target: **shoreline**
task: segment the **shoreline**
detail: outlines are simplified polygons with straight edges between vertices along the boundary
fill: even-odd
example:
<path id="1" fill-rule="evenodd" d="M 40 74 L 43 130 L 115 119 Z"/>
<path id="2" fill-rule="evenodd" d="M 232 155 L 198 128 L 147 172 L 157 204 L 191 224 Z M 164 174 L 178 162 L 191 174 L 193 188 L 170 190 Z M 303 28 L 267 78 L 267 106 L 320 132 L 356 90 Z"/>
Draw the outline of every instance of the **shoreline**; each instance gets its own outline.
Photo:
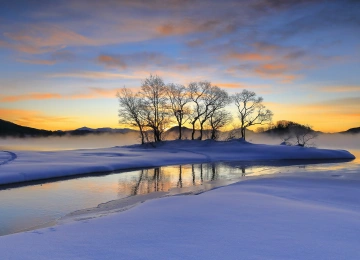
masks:
<path id="1" fill-rule="evenodd" d="M 123 212 L 138 206 L 146 202 L 163 198 L 176 196 L 197 195 L 208 192 L 215 189 L 226 187 L 233 184 L 245 181 L 260 179 L 283 177 L 301 177 L 305 179 L 318 178 L 340 177 L 339 173 L 335 175 L 329 174 L 334 171 L 339 172 L 339 169 L 322 171 L 316 169 L 309 172 L 302 169 L 301 166 L 314 166 L 324 164 L 336 164 L 349 161 L 337 160 L 339 161 L 327 160 L 315 163 L 313 159 L 309 165 L 309 161 L 301 160 L 293 160 L 292 163 L 283 163 L 289 161 L 273 161 L 263 162 L 260 165 L 270 167 L 258 172 L 256 171 L 247 175 L 237 177 L 228 179 L 210 180 L 198 185 L 179 188 L 174 187 L 167 191 L 161 192 L 152 192 L 145 194 L 130 196 L 123 198 L 107 201 L 100 203 L 96 206 L 88 208 L 81 208 L 66 214 L 56 219 L 37 225 L 0 236 L 6 236 L 14 234 L 28 232 L 40 229 L 48 228 L 75 222 L 82 221 L 86 221 L 92 219 L 99 218 L 114 214 Z M 257 163 L 249 162 L 253 166 L 260 166 Z M 346 173 L 351 173 L 349 168 Z M 307 172 L 306 176 L 302 175 Z M 87 177 L 81 175 L 79 177 Z M 345 169 L 340 169 L 342 172 Z M 271 168 L 275 166 L 275 169 Z"/>
<path id="2" fill-rule="evenodd" d="M 150 253 L 152 259 L 164 258 L 163 251 L 152 250 L 159 247 L 170 253 L 165 258 L 175 254 L 182 258 L 190 256 L 194 259 L 209 258 L 215 254 L 220 257 L 230 251 L 236 260 L 239 254 L 253 256 L 254 252 L 260 252 L 257 258 L 264 258 L 270 254 L 276 258 L 291 258 L 296 250 L 298 258 L 315 258 L 326 253 L 327 258 L 344 256 L 344 251 L 349 258 L 356 258 L 359 254 L 356 246 L 359 240 L 357 234 L 359 210 L 359 201 L 352 199 L 359 194 L 360 177 L 342 169 L 342 178 L 333 175 L 331 170 L 318 175 L 318 172 L 304 172 L 300 169 L 294 174 L 281 171 L 280 175 L 262 176 L 252 176 L 232 185 L 216 187 L 205 192 L 199 192 L 200 196 L 189 197 L 189 192 L 178 195 L 154 197 L 142 203 L 143 197 L 137 203 L 108 214 L 81 217 L 74 221 L 70 219 L 59 224 L 31 231 L 2 236 L 0 245 L 6 257 L 17 255 L 32 257 L 32 259 L 45 258 L 51 255 L 58 259 L 71 258 L 75 255 L 87 259 L 94 256 L 93 252 L 97 252 L 96 257 L 109 258 L 116 256 L 126 259 Z M 214 248 L 207 250 L 198 250 L 215 241 Z M 290 252 L 285 254 L 281 246 L 285 244 Z M 323 241 L 326 247 L 318 246 L 317 241 Z M 298 251 L 299 245 L 310 249 Z M 338 243 L 340 237 L 348 243 Z M 26 247 L 18 247 L 18 243 L 26 244 Z M 260 246 L 261 251 L 253 251 Z M 98 205 L 105 207 L 108 203 Z M 174 254 L 170 249 L 177 250 Z M 239 234 L 242 238 L 239 244 Z M 44 248 L 43 243 L 49 244 Z M 113 207 L 117 203 L 112 201 Z M 280 250 L 273 251 L 273 247 Z"/>
<path id="3" fill-rule="evenodd" d="M 274 162 L 293 161 L 315 161 L 352 160 L 356 157 L 346 150 L 337 150 L 310 148 L 291 146 L 256 144 L 252 144 L 242 140 L 224 141 L 199 141 L 182 140 L 178 141 L 168 141 L 160 143 L 156 148 L 151 148 L 138 145 L 96 149 L 48 152 L 26 151 L 19 151 L 12 154 L 12 160 L 0 166 L 0 186 L 23 183 L 31 181 L 48 180 L 73 176 L 104 174 L 111 173 L 115 171 L 124 171 L 173 165 L 200 163 L 222 162 L 226 161 L 249 162 L 274 161 Z"/>
<path id="4" fill-rule="evenodd" d="M 219 188 L 225 187 L 238 182 L 248 180 L 243 177 L 228 179 L 224 180 L 208 181 L 200 185 L 180 188 L 173 188 L 166 192 L 152 192 L 147 194 L 130 196 L 124 198 L 103 202 L 94 207 L 78 209 L 54 220 L 37 225 L 0 236 L 1 237 L 16 234 L 34 231 L 40 229 L 41 229 L 59 226 L 66 224 L 98 218 L 126 211 L 143 203 L 157 199 L 178 196 L 198 195 Z M 251 179 L 264 177 L 266 175 L 258 175 L 256 176 L 249 176 Z"/>
<path id="5" fill-rule="evenodd" d="M 248 176 L 247 180 L 243 177 L 236 178 L 223 180 L 209 181 L 203 183 L 203 184 L 194 186 L 179 188 L 173 188 L 166 192 L 152 192 L 147 194 L 131 196 L 124 198 L 113 200 L 107 202 L 101 203 L 95 207 L 80 209 L 65 215 L 57 220 L 55 225 L 59 224 L 60 225 L 65 224 L 69 222 L 80 221 L 102 217 L 111 214 L 120 213 L 130 209 L 148 201 L 169 197 L 178 196 L 198 195 L 215 189 L 225 187 L 232 184 L 248 180 L 249 178 L 252 179 L 264 177 L 266 175 L 259 175 L 255 176 Z"/>

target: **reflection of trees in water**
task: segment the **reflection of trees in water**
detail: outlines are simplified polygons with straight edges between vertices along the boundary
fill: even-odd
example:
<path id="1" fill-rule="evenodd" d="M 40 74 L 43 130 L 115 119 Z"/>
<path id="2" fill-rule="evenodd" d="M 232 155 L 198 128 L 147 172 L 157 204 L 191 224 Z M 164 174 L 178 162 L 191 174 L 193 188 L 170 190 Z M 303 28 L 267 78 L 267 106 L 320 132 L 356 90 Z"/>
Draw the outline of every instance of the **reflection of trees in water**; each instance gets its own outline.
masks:
<path id="1" fill-rule="evenodd" d="M 211 177 L 211 181 L 212 181 L 216 180 L 217 176 L 216 172 L 216 168 L 214 164 L 211 165 L 211 170 L 212 174 Z"/>
<path id="2" fill-rule="evenodd" d="M 178 188 L 182 188 L 182 184 L 183 186 L 182 181 L 182 167 L 180 164 L 179 169 L 179 178 L 177 186 Z"/>
<path id="3" fill-rule="evenodd" d="M 118 185 L 118 192 L 121 197 L 125 195 L 129 196 L 134 195 L 147 194 L 152 192 L 165 191 L 165 192 L 172 188 L 179 188 L 200 185 L 205 181 L 213 181 L 226 178 L 230 175 L 245 176 L 245 167 L 237 168 L 229 166 L 216 164 L 196 164 L 194 165 L 187 165 L 160 167 L 149 169 L 145 169 L 130 173 L 127 175 L 124 174 L 119 180 Z"/>
<path id="4" fill-rule="evenodd" d="M 241 170 L 241 174 L 242 172 L 241 176 L 245 176 L 246 175 L 245 168 L 246 170 L 245 166 L 241 166 L 240 168 Z"/>

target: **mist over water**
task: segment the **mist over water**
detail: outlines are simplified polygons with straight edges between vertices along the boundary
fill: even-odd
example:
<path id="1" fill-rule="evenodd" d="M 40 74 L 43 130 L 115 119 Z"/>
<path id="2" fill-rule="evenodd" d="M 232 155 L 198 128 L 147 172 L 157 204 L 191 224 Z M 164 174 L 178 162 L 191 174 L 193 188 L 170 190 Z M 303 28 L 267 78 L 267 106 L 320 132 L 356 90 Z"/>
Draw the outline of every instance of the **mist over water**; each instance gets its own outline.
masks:
<path id="1" fill-rule="evenodd" d="M 315 147 L 319 148 L 342 149 L 360 149 L 360 134 L 320 134 L 317 138 L 312 141 L 315 145 Z M 279 137 L 271 136 L 263 134 L 255 134 L 253 133 L 248 135 L 247 140 L 250 142 L 260 144 L 280 144 L 283 140 Z"/>
<path id="2" fill-rule="evenodd" d="M 138 133 L 134 132 L 123 134 L 119 133 L 117 134 L 113 133 L 94 134 L 83 136 L 44 137 L 14 138 L 0 138 L 0 150 L 45 150 L 49 151 L 54 150 L 92 149 L 136 144 L 140 144 L 140 138 Z M 321 134 L 313 141 L 316 147 L 320 148 L 341 149 L 357 150 L 360 149 L 360 134 Z M 271 136 L 265 134 L 249 133 L 247 136 L 247 141 L 258 144 L 271 144 L 275 145 L 280 144 L 282 141 L 281 137 Z M 166 140 L 176 139 L 176 135 L 173 134 L 165 136 Z M 190 136 L 185 136 L 186 139 L 190 139 Z M 222 138 L 226 139 L 226 135 Z"/>
<path id="3" fill-rule="evenodd" d="M 129 145 L 139 143 L 141 142 L 137 133 L 115 134 L 114 133 L 110 134 L 105 133 L 103 134 L 97 134 L 99 135 L 92 134 L 84 136 L 73 136 L 51 137 L 39 137 L 17 138 L 0 138 L 0 150 L 38 150 L 42 151 L 63 150 L 86 149 L 106 148 L 109 147 Z"/>
<path id="4" fill-rule="evenodd" d="M 295 172 L 300 171 L 305 173 L 314 171 L 318 174 L 326 174 L 337 177 L 346 174 L 358 175 L 360 167 L 360 135 L 328 134 L 321 134 L 314 141 L 318 148 L 346 149 L 358 157 L 350 162 L 314 164 L 314 165 L 277 166 L 261 165 L 243 165 L 237 162 L 230 164 L 228 169 L 224 163 L 213 164 L 179 165 L 125 172 L 118 172 L 96 176 L 83 176 L 83 178 L 72 178 L 51 182 L 37 183 L 0 190 L 0 208 L 5 210 L 0 211 L 0 221 L 2 225 L 0 229 L 0 235 L 8 234 L 54 221 L 58 218 L 75 210 L 96 206 L 101 203 L 124 198 L 130 196 L 149 193 L 153 191 L 166 191 L 172 188 L 180 188 L 196 186 L 214 180 L 223 180 L 240 177 L 246 174 L 258 175 Z M 0 139 L 0 150 L 49 150 L 92 149 L 137 144 L 141 142 L 137 133 L 132 132 L 124 134 L 108 134 L 38 138 L 6 138 Z M 260 144 L 280 144 L 283 140 L 279 137 L 273 137 L 263 134 L 249 133 L 246 138 L 250 142 Z M 166 139 L 176 138 L 174 135 L 167 135 Z"/>

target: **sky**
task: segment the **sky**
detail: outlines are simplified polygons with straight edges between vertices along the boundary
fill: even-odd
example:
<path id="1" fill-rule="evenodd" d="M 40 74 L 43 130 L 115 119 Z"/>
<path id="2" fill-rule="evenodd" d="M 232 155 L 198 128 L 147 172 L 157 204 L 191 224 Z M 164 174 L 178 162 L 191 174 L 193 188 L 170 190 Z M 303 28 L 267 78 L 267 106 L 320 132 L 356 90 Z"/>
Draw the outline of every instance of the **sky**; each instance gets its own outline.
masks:
<path id="1" fill-rule="evenodd" d="M 118 103 L 116 92 L 124 86 L 138 90 L 142 81 L 152 73 L 162 77 L 166 83 L 172 82 L 186 85 L 192 81 L 207 80 L 233 94 L 245 89 L 252 90 L 264 98 L 264 103 L 274 114 L 274 121 L 288 120 L 311 125 L 316 130 L 327 132 L 337 132 L 360 126 L 360 0 L 224 0 L 220 1 L 188 0 L 149 1 L 141 0 L 84 0 L 64 1 L 19 0 L 7 1 L 2 0 L 0 12 L 0 118 L 22 125 L 51 130 L 69 130 L 84 126 L 93 127 L 122 127 L 118 122 Z"/>

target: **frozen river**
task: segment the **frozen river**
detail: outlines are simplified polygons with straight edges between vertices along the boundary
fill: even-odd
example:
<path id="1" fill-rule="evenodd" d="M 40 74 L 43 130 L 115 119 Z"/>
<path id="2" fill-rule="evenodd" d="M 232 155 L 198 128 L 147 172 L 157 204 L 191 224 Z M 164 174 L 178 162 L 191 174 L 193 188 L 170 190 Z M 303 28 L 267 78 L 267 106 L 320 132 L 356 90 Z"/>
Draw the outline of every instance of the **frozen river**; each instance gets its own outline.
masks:
<path id="1" fill-rule="evenodd" d="M 215 186 L 224 185 L 256 176 L 262 176 L 274 174 L 323 174 L 335 178 L 340 178 L 344 176 L 348 178 L 360 178 L 360 150 L 349 151 L 358 158 L 350 162 L 338 161 L 333 163 L 317 161 L 290 161 L 285 164 L 272 162 L 246 163 L 212 163 L 168 166 L 131 171 L 114 172 L 110 174 L 87 175 L 80 177 L 47 181 L 31 182 L 19 185 L 6 185 L 0 187 L 0 235 L 4 235 L 53 224 L 60 218 L 74 211 L 86 208 L 90 208 L 109 201 L 123 199 L 131 196 L 142 195 L 157 192 L 171 192 L 171 194 L 183 193 L 193 189 L 202 190 L 211 188 Z"/>

